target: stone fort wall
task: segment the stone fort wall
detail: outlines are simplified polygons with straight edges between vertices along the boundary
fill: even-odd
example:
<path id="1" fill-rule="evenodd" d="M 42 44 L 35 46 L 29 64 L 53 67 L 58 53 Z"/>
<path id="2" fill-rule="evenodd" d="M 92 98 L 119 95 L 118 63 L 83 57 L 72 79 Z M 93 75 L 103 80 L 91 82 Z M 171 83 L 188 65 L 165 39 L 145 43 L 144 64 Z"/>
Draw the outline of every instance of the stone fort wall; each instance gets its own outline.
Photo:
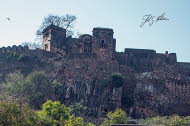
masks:
<path id="1" fill-rule="evenodd" d="M 23 46 L 19 45 L 19 46 L 14 45 L 11 47 L 12 46 L 4 47 L 0 48 L 0 53 L 12 52 L 16 52 L 19 51 L 17 52 L 28 51 L 29 49 L 29 47 L 27 46 Z"/>
<path id="2" fill-rule="evenodd" d="M 175 53 L 168 53 L 166 50 L 166 53 L 156 53 L 156 51 L 155 50 L 141 49 L 136 49 L 126 48 L 124 52 L 117 52 L 115 58 L 120 64 L 121 65 L 126 65 L 133 68 L 138 72 L 149 72 L 153 70 L 153 67 L 157 67 L 157 66 L 165 64 L 169 64 L 172 65 L 177 63 L 177 58 Z"/>

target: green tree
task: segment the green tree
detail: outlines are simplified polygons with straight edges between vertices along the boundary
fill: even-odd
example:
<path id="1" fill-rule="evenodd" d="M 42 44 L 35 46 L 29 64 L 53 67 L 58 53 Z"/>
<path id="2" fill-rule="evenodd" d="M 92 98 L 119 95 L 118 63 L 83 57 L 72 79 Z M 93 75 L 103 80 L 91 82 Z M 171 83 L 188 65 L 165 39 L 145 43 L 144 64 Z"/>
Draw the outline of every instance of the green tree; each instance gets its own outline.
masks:
<path id="1" fill-rule="evenodd" d="M 87 107 L 85 107 L 79 103 L 76 103 L 73 105 L 68 106 L 70 107 L 70 111 L 72 115 L 73 114 L 75 116 L 82 116 L 86 113 L 87 109 Z"/>
<path id="2" fill-rule="evenodd" d="M 83 118 L 79 117 L 75 118 L 77 117 L 71 116 L 70 116 L 68 121 L 66 122 L 66 126 L 85 126 L 88 125 L 84 122 Z"/>
<path id="3" fill-rule="evenodd" d="M 63 101 L 64 99 L 63 100 L 64 96 L 63 98 L 64 92 L 64 84 L 59 82 L 56 80 L 55 79 L 52 83 L 53 97 L 54 100 Z"/>
<path id="4" fill-rule="evenodd" d="M 190 124 L 190 117 L 182 117 L 175 115 L 173 116 L 166 116 L 162 117 L 156 116 L 158 117 L 153 117 L 145 119 L 140 120 L 140 124 L 150 125 L 157 126 L 189 126 Z"/>
<path id="5" fill-rule="evenodd" d="M 91 123 L 87 123 L 87 126 L 97 126 L 95 124 Z"/>
<path id="6" fill-rule="evenodd" d="M 47 75 L 43 72 L 34 72 L 25 77 L 22 74 L 18 73 L 9 74 L 6 79 L 5 83 L 3 83 L 3 89 L 1 89 L 1 91 L 6 97 L 10 97 L 15 100 L 23 102 L 24 100 L 24 102 L 28 101 L 30 105 L 34 107 L 35 108 L 39 109 L 44 102 L 48 99 L 51 98 L 52 92 L 52 86 L 50 80 Z"/>
<path id="7" fill-rule="evenodd" d="M 37 116 L 34 111 L 30 109 L 28 105 L 21 105 L 17 103 L 15 103 L 12 101 L 1 101 L 0 104 L 0 125 L 5 126 L 32 126 L 37 124 Z"/>
<path id="8" fill-rule="evenodd" d="M 65 125 L 68 126 L 96 126 L 94 124 L 90 123 L 88 123 L 84 122 L 84 119 L 80 117 L 70 116 L 68 121 L 66 121 Z"/>
<path id="9" fill-rule="evenodd" d="M 165 121 L 167 119 L 166 123 L 167 121 L 168 123 L 164 125 L 169 126 L 189 126 L 190 124 L 190 118 L 186 117 L 181 117 L 177 115 L 173 115 L 175 116 L 163 117 L 161 118 L 166 118 Z"/>
<path id="10" fill-rule="evenodd" d="M 26 81 L 27 85 L 27 96 L 29 100 L 29 103 L 34 107 L 39 109 L 44 102 L 48 99 L 51 98 L 52 92 L 52 90 L 51 83 L 47 75 L 43 72 L 35 72 L 31 73 L 28 77 L 27 75 Z"/>
<path id="11" fill-rule="evenodd" d="M 49 100 L 47 102 L 42 105 L 42 110 L 38 112 L 40 122 L 39 125 L 54 126 L 95 126 L 94 124 L 90 123 L 88 123 L 84 122 L 83 118 L 79 117 L 75 117 L 74 115 L 70 115 L 70 108 L 65 106 L 64 104 L 59 104 L 61 103 L 57 101 L 53 101 Z"/>
<path id="12" fill-rule="evenodd" d="M 42 111 L 39 111 L 39 114 L 43 117 L 48 117 L 52 119 L 53 120 L 57 121 L 64 122 L 69 119 L 70 113 L 70 109 L 63 104 L 59 104 L 61 103 L 57 101 L 52 102 L 54 101 L 48 100 L 47 102 L 42 105 Z"/>
<path id="13" fill-rule="evenodd" d="M 127 124 L 128 122 L 129 117 L 127 117 L 127 115 L 124 111 L 120 109 L 117 109 L 113 112 L 109 112 L 107 115 L 107 117 L 101 125 L 102 126 L 110 126 L 112 124 Z"/>
<path id="14" fill-rule="evenodd" d="M 6 78 L 6 79 L 5 83 L 3 83 L 3 90 L 0 91 L 7 97 L 10 97 L 15 100 L 20 101 L 26 100 L 26 96 L 25 98 L 27 86 L 25 79 L 25 78 L 22 74 L 18 73 L 12 73 L 14 74 L 9 74 Z"/>

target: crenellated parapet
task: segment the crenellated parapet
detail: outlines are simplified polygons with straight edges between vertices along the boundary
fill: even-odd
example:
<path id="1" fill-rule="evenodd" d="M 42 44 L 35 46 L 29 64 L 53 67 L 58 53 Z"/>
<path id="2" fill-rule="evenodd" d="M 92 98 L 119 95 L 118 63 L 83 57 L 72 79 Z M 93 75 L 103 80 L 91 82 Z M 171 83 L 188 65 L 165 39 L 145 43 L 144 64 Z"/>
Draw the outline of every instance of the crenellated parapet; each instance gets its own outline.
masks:
<path id="1" fill-rule="evenodd" d="M 19 46 L 14 45 L 11 47 L 12 46 L 4 47 L 0 48 L 0 53 L 14 52 L 19 52 L 28 51 L 29 49 L 29 47 L 27 46 L 23 46 L 19 45 Z"/>

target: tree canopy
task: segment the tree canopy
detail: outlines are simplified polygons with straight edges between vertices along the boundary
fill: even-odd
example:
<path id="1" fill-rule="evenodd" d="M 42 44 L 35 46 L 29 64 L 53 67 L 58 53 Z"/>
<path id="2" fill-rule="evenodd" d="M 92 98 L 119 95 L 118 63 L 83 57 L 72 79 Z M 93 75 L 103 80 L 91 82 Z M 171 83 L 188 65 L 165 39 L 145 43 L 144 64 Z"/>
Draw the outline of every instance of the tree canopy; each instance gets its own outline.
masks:
<path id="1" fill-rule="evenodd" d="M 44 102 L 49 98 L 51 98 L 52 92 L 53 91 L 51 81 L 48 77 L 44 72 L 34 72 L 26 76 L 26 77 L 19 73 L 13 73 L 8 75 L 5 82 L 2 84 L 3 90 L 0 92 L 6 96 L 4 97 L 9 97 L 15 100 L 19 101 L 23 101 L 23 102 L 27 101 L 32 107 L 39 109 Z"/>
<path id="2" fill-rule="evenodd" d="M 37 35 L 41 35 L 43 30 L 47 27 L 51 25 L 53 25 L 64 28 L 64 30 L 65 28 L 67 32 L 67 36 L 70 36 L 75 34 L 74 29 L 74 24 L 76 23 L 77 17 L 74 15 L 67 14 L 65 15 L 57 16 L 59 15 L 49 14 L 48 16 L 44 17 L 44 18 L 41 25 L 37 31 L 36 33 Z"/>
<path id="3" fill-rule="evenodd" d="M 128 122 L 129 117 L 127 117 L 127 115 L 124 111 L 120 109 L 117 109 L 113 112 L 109 112 L 107 115 L 107 117 L 101 125 L 102 126 L 110 126 L 112 124 L 127 124 Z"/>

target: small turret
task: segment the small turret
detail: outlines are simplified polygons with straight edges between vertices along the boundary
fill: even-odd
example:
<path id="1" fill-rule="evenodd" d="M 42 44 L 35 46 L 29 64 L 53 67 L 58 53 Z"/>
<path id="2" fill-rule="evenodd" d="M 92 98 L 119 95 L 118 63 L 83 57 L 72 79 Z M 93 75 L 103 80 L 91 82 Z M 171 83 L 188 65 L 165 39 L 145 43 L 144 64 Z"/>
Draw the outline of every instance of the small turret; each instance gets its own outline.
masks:
<path id="1" fill-rule="evenodd" d="M 115 51 L 115 39 L 113 39 L 113 33 L 114 35 L 113 29 L 105 28 L 94 28 L 93 31 L 93 35 L 92 50 L 95 54 L 96 52 L 98 56 L 102 58 L 112 59 L 113 58 L 113 54 Z"/>
<path id="2" fill-rule="evenodd" d="M 56 48 L 58 48 L 62 49 L 64 45 L 64 43 L 66 40 L 66 30 L 60 27 L 53 25 L 51 25 L 49 26 L 43 30 L 42 35 L 43 33 L 42 49 L 46 50 L 47 51 L 52 51 Z"/>

